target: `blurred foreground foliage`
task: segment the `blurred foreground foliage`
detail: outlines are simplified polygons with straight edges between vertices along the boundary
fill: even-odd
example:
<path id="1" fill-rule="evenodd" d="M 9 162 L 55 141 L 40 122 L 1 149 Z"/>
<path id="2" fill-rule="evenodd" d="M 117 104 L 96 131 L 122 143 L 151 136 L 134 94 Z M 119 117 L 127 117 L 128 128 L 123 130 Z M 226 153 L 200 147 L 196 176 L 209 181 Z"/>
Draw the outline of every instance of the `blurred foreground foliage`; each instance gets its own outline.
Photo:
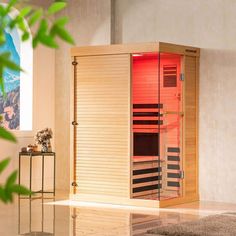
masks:
<path id="1" fill-rule="evenodd" d="M 34 6 L 23 0 L 11 0 L 4 4 L 0 4 L 0 47 L 3 47 L 6 43 L 5 31 L 10 32 L 16 28 L 20 33 L 22 42 L 30 40 L 32 43 L 32 47 L 35 48 L 40 44 L 44 45 L 50 48 L 58 48 L 58 39 L 70 44 L 74 44 L 74 40 L 66 28 L 66 26 L 69 21 L 68 17 L 56 17 L 56 14 L 66 8 L 68 2 L 58 0 L 52 1 L 51 5 L 46 10 L 41 7 Z M 5 181 L 5 183 L 0 183 L 0 201 L 7 203 L 13 201 L 14 194 L 29 195 L 32 193 L 26 188 L 16 183 L 18 170 L 14 170 Z M 23 71 L 24 68 L 22 68 L 14 62 L 10 51 L 5 51 L 0 53 L 0 89 L 2 96 L 6 96 L 5 90 L 4 71 L 8 69 L 15 71 Z M 16 137 L 9 131 L 2 127 L 0 127 L 0 138 L 10 142 L 16 143 L 17 141 Z M 10 162 L 10 158 L 5 158 L 0 161 L 0 176 L 5 169 L 6 169 Z"/>

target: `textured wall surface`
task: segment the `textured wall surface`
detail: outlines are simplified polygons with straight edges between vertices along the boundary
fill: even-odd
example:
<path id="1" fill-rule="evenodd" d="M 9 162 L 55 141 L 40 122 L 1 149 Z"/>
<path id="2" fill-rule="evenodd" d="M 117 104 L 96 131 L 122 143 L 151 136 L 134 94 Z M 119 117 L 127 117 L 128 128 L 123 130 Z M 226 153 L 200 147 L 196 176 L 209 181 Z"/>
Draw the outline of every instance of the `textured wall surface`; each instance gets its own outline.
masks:
<path id="1" fill-rule="evenodd" d="M 195 45 L 202 48 L 216 48 L 227 49 L 236 48 L 235 40 L 236 36 L 236 20 L 235 16 L 236 2 L 233 0 L 180 0 L 176 1 L 170 0 L 128 0 L 116 0 L 116 23 L 117 41 L 126 42 L 162 41 L 190 45 Z"/>
<path id="2" fill-rule="evenodd" d="M 236 202 L 235 196 L 236 194 L 236 187 L 235 183 L 236 173 L 235 171 L 236 167 L 235 155 L 236 151 L 236 111 L 235 107 L 236 95 L 236 53 L 231 51 L 224 50 L 202 50 L 201 67 L 200 96 L 200 138 L 199 142 L 200 146 L 200 187 L 201 199 L 226 202 Z"/>
<path id="3" fill-rule="evenodd" d="M 201 48 L 200 69 L 200 132 L 199 136 L 200 178 L 200 199 L 207 200 L 231 202 L 236 202 L 235 170 L 236 164 L 235 158 L 236 140 L 235 136 L 236 132 L 235 124 L 236 118 L 235 102 L 236 98 L 236 45 L 235 41 L 236 35 L 236 20 L 235 16 L 236 8 L 236 2 L 233 0 L 180 0 L 176 1 L 168 0 L 148 0 L 144 1 L 140 0 L 116 0 L 116 13 L 115 22 L 116 42 L 124 43 L 131 42 L 139 42 L 160 41 L 197 46 Z"/>

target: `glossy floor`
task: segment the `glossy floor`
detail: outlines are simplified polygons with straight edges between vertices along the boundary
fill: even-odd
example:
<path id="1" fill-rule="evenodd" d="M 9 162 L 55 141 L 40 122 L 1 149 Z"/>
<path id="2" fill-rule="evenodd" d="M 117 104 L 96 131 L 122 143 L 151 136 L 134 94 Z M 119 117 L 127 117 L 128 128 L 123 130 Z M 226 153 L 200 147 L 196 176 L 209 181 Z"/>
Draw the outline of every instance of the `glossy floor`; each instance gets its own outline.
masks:
<path id="1" fill-rule="evenodd" d="M 231 211 L 236 211 L 236 205 L 228 204 L 206 202 L 186 204 L 164 209 L 153 209 L 121 207 L 96 204 L 81 203 L 59 199 L 47 199 L 33 198 L 32 200 L 26 199 L 15 200 L 14 204 L 6 205 L 0 204 L 0 236 L 30 235 L 39 235 L 44 236 L 48 235 L 65 236 L 144 236 L 147 230 L 161 225 L 174 224 L 181 222 L 193 220 L 208 215 Z"/>

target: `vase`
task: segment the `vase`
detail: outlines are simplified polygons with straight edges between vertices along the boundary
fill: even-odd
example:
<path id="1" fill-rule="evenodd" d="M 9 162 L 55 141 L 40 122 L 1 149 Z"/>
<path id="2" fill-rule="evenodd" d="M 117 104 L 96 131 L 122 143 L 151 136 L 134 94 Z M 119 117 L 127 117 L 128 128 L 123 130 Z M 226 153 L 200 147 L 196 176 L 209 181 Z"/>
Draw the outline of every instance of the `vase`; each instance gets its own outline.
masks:
<path id="1" fill-rule="evenodd" d="M 47 143 L 43 143 L 41 147 L 41 152 L 48 152 L 48 144 Z"/>
<path id="2" fill-rule="evenodd" d="M 46 142 L 42 143 L 41 150 L 41 152 L 52 152 L 52 148 L 51 143 L 49 138 Z"/>

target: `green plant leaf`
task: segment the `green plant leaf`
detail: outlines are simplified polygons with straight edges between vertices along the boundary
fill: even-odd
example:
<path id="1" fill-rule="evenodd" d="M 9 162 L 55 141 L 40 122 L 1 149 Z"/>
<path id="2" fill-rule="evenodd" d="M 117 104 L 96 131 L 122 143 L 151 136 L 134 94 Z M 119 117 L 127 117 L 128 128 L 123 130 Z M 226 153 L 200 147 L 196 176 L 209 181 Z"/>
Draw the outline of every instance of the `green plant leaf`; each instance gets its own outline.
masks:
<path id="1" fill-rule="evenodd" d="M 2 173 L 6 168 L 10 162 L 10 158 L 7 158 L 3 160 L 0 162 L 0 173 Z"/>
<path id="2" fill-rule="evenodd" d="M 17 23 L 18 28 L 23 32 L 27 32 L 27 30 L 28 32 L 27 27 L 23 18 L 21 18 Z"/>
<path id="3" fill-rule="evenodd" d="M 66 25 L 69 21 L 69 18 L 67 17 L 61 17 L 59 18 L 54 21 L 54 25 L 61 26 L 59 27 L 65 26 L 65 23 Z"/>
<path id="4" fill-rule="evenodd" d="M 60 11 L 65 8 L 67 4 L 65 3 L 67 2 L 54 2 L 48 9 L 48 14 L 51 15 L 56 13 Z"/>
<path id="5" fill-rule="evenodd" d="M 25 32 L 22 36 L 22 38 L 21 36 L 22 41 L 27 41 L 28 40 L 30 36 L 28 32 Z"/>
<path id="6" fill-rule="evenodd" d="M 6 140 L 13 142 L 15 142 L 16 144 L 17 141 L 15 136 L 10 132 L 5 129 L 6 128 L 0 127 L 0 138 Z"/>
<path id="7" fill-rule="evenodd" d="M 16 71 L 22 71 L 22 70 L 19 65 L 18 65 L 15 63 L 10 59 L 10 54 L 11 56 L 10 52 L 3 52 L 5 53 L 1 53 L 0 56 L 0 60 L 2 64 L 3 65 L 8 68 Z"/>
<path id="8" fill-rule="evenodd" d="M 0 185 L 0 200 L 1 200 L 6 203 L 8 202 L 12 202 L 13 200 L 13 194 L 16 193 L 24 195 L 28 195 L 32 194 L 30 190 L 29 190 L 25 187 L 17 184 L 15 183 L 17 179 L 17 175 L 18 171 L 16 170 L 12 172 L 7 179 L 5 186 Z M 10 159 L 11 158 L 6 158 L 0 162 L 0 175 L 4 169 L 5 170 L 8 165 L 9 165 Z"/>
<path id="9" fill-rule="evenodd" d="M 31 12 L 32 8 L 33 7 L 27 6 L 25 7 L 24 8 L 20 10 L 20 12 L 19 16 L 21 17 L 25 17 L 26 16 Z"/>
<path id="10" fill-rule="evenodd" d="M 18 173 L 16 169 L 15 171 L 11 173 L 6 182 L 5 188 L 6 186 L 6 188 L 13 185 L 14 184 L 15 184 L 17 177 L 17 173 Z"/>
<path id="11" fill-rule="evenodd" d="M 58 46 L 56 42 L 55 42 L 53 38 L 47 35 L 41 35 L 39 38 L 40 42 L 47 46 L 51 47 L 52 48 L 58 48 Z"/>
<path id="12" fill-rule="evenodd" d="M 13 185 L 11 188 L 11 190 L 15 193 L 21 194 L 24 195 L 29 195 L 33 193 L 25 187 L 20 185 Z"/>
<path id="13" fill-rule="evenodd" d="M 55 32 L 60 38 L 67 42 L 71 44 L 74 44 L 74 41 L 72 37 L 64 28 L 60 27 L 56 27 Z"/>
<path id="14" fill-rule="evenodd" d="M 3 76 L 3 65 L 0 64 L 0 88 L 3 94 L 3 98 L 4 97 L 6 96 L 5 89 L 4 81 Z"/>
<path id="15" fill-rule="evenodd" d="M 52 26 L 50 31 L 50 35 L 54 37 L 57 33 L 57 31 L 59 27 L 63 28 L 65 25 L 66 24 L 67 24 L 69 20 L 68 17 L 61 17 L 54 21 L 53 26 Z"/>
<path id="16" fill-rule="evenodd" d="M 29 26 L 33 26 L 42 16 L 43 15 L 43 11 L 41 8 L 37 10 L 31 15 L 29 20 L 28 21 Z"/>
<path id="17" fill-rule="evenodd" d="M 32 47 L 35 48 L 36 48 L 39 42 L 39 40 L 37 36 L 34 38 L 33 37 L 32 43 Z"/>
<path id="18" fill-rule="evenodd" d="M 1 6 L 0 4 L 0 15 L 3 16 L 5 15 L 5 9 L 2 4 Z"/>
<path id="19" fill-rule="evenodd" d="M 5 35 L 6 34 L 2 33 L 0 35 L 0 45 L 4 44 L 6 41 Z"/>
<path id="20" fill-rule="evenodd" d="M 6 202 L 8 201 L 4 190 L 2 186 L 0 186 L 0 198 L 4 203 L 8 203 Z"/>
<path id="21" fill-rule="evenodd" d="M 16 18 L 10 21 L 9 25 L 10 29 L 13 29 L 16 25 L 18 21 L 18 20 L 17 16 Z"/>
<path id="22" fill-rule="evenodd" d="M 12 7 L 18 3 L 18 0 L 10 0 L 7 5 L 5 9 L 5 15 L 6 15 L 10 12 Z"/>
<path id="23" fill-rule="evenodd" d="M 46 33 L 48 28 L 48 24 L 46 20 L 44 19 L 42 19 L 40 23 L 40 24 L 37 35 L 47 34 Z"/>
<path id="24" fill-rule="evenodd" d="M 4 191 L 5 189 L 4 193 L 5 191 L 5 197 L 6 195 L 7 202 L 12 202 L 13 200 L 13 191 L 9 188 L 5 188 Z"/>

